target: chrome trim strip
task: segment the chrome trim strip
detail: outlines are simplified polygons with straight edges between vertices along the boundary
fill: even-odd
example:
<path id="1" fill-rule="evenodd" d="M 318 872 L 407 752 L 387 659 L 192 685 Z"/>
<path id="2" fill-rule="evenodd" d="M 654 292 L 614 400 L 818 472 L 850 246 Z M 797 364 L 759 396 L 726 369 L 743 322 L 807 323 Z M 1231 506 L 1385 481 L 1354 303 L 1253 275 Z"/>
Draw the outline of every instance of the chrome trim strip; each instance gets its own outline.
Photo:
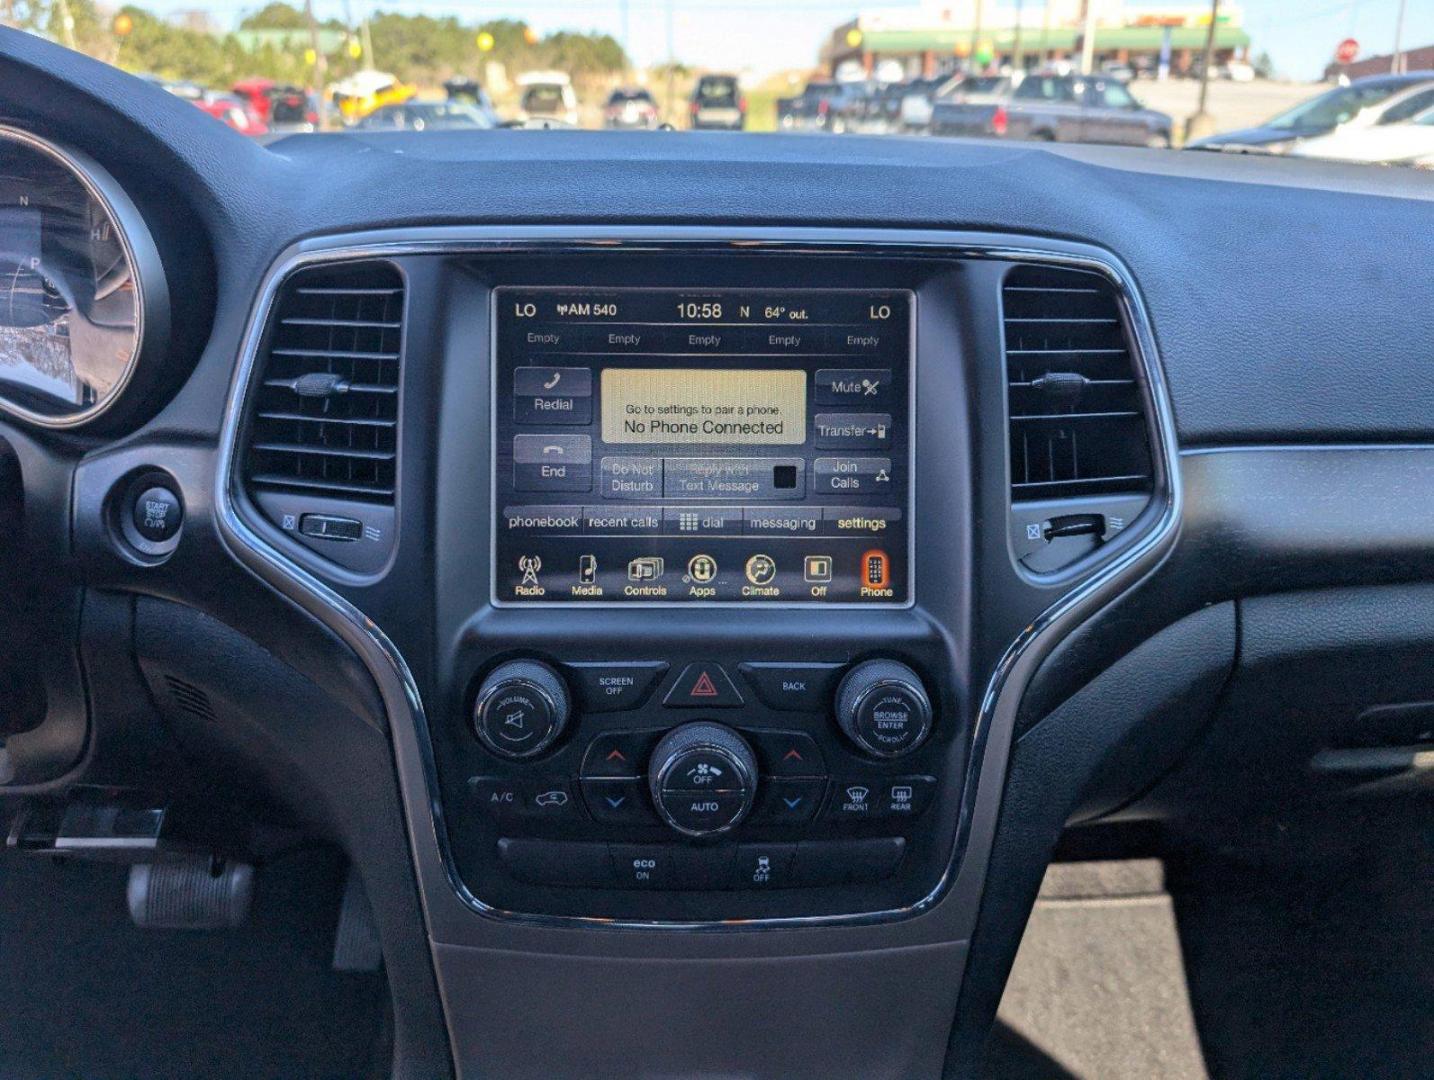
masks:
<path id="1" fill-rule="evenodd" d="M 52 429 L 69 429 L 83 426 L 107 412 L 120 401 L 138 369 L 146 351 L 159 351 L 164 342 L 147 340 L 147 335 L 158 335 L 162 323 L 168 322 L 168 290 L 158 252 L 139 212 L 122 188 L 102 167 L 85 156 L 12 125 L 0 124 L 0 142 L 11 139 L 52 158 L 73 174 L 113 221 L 134 280 L 136 311 L 134 346 L 123 373 L 106 395 L 85 409 L 58 417 L 40 413 L 0 397 L 0 410 L 28 423 Z"/>
<path id="2" fill-rule="evenodd" d="M 475 226 L 331 237 L 301 242 L 280 255 L 266 274 L 242 343 L 221 430 L 215 493 L 220 537 L 236 559 L 331 629 L 357 652 L 378 684 L 391 726 L 412 723 L 421 754 L 427 791 L 420 801 L 432 811 L 428 821 L 411 820 L 408 790 L 402 791 L 421 897 L 427 912 L 418 844 L 434 845 L 452 890 L 472 911 L 487 917 L 542 926 L 614 929 L 736 931 L 872 924 L 900 920 L 930 909 L 944 896 L 969 853 L 967 843 L 987 741 L 994 729 L 1010 730 L 1030 676 L 1070 629 L 1143 579 L 1166 557 L 1178 536 L 1182 502 L 1174 419 L 1146 310 L 1130 273 L 1114 255 L 1088 246 L 1041 239 L 923 230 L 535 226 L 489 227 Z M 718 254 L 773 252 L 952 260 L 977 259 L 1043 263 L 1099 272 L 1116 287 L 1142 376 L 1142 392 L 1155 425 L 1153 451 L 1157 487 L 1150 504 L 1117 543 L 1124 544 L 1114 557 L 1036 618 L 1006 650 L 989 678 L 975 722 L 956 835 L 946 872 L 927 895 L 910 906 L 882 911 L 728 922 L 631 921 L 589 917 L 536 915 L 496 909 L 477 898 L 460 878 L 448 844 L 426 716 L 416 681 L 399 650 L 376 623 L 317 577 L 270 545 L 239 513 L 238 436 L 261 338 L 279 285 L 290 273 L 314 263 L 426 254 L 574 253 L 662 251 L 674 248 Z"/>

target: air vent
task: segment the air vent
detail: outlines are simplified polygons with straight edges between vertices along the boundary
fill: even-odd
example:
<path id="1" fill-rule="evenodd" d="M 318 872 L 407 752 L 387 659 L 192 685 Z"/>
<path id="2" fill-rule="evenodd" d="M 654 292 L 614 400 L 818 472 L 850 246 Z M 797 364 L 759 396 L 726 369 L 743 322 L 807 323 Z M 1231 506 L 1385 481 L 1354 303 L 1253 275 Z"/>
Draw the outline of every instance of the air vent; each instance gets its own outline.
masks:
<path id="1" fill-rule="evenodd" d="M 177 709 L 202 722 L 215 723 L 216 715 L 208 696 L 202 690 L 190 683 L 173 675 L 166 675 L 164 679 L 171 698 Z"/>
<path id="2" fill-rule="evenodd" d="M 252 487 L 263 490 L 318 493 L 340 498 L 392 504 L 395 490 L 397 455 L 397 407 L 404 298 L 402 281 L 396 269 L 387 263 L 363 263 L 301 271 L 284 281 L 274 307 L 258 369 L 261 382 L 250 409 L 245 476 Z"/>
<path id="3" fill-rule="evenodd" d="M 1011 271 L 1003 287 L 1004 327 L 1007 367 L 1013 501 L 1040 500 L 1120 493 L 1148 493 L 1152 486 L 1151 456 L 1140 388 L 1114 288 L 1103 278 L 1091 273 L 1031 265 Z"/>

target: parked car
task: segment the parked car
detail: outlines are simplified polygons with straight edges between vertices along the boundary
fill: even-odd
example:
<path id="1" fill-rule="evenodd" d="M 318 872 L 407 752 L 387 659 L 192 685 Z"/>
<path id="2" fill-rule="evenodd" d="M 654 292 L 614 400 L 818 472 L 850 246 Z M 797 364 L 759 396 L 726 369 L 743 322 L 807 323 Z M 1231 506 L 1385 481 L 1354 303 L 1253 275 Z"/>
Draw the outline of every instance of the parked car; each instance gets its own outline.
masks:
<path id="1" fill-rule="evenodd" d="M 269 127 L 249 106 L 245 100 L 235 95 L 209 92 L 194 100 L 194 104 L 203 111 L 244 135 L 254 137 L 269 134 Z"/>
<path id="2" fill-rule="evenodd" d="M 468 103 L 454 101 L 428 102 L 411 101 L 402 104 L 386 106 L 375 111 L 352 126 L 357 130 L 411 130 L 415 131 L 457 129 L 480 130 L 490 129 L 495 126 L 490 118 Z"/>
<path id="3" fill-rule="evenodd" d="M 280 130 L 288 132 L 312 130 L 317 123 L 317 109 L 309 94 L 301 87 L 278 83 L 268 78 L 252 78 L 235 82 L 231 87 L 231 92 L 244 100 L 260 119 L 268 125 L 271 131 Z"/>
<path id="4" fill-rule="evenodd" d="M 807 84 L 802 93 L 794 97 L 778 99 L 777 106 L 778 127 L 787 130 L 829 130 L 832 117 L 840 112 L 847 99 L 861 92 L 861 84 L 816 81 Z"/>
<path id="5" fill-rule="evenodd" d="M 480 113 L 487 117 L 494 127 L 502 126 L 502 121 L 487 90 L 475 80 L 464 76 L 455 76 L 445 80 L 443 85 L 449 101 L 468 103 Z"/>
<path id="6" fill-rule="evenodd" d="M 870 101 L 880 92 L 881 84 L 870 80 L 864 80 L 858 82 L 846 84 L 847 91 L 840 99 L 834 100 L 829 110 L 826 127 L 833 133 L 860 132 Z"/>
<path id="7" fill-rule="evenodd" d="M 525 124 L 535 122 L 556 121 L 564 125 L 575 126 L 579 123 L 578 104 L 569 76 L 565 73 L 552 71 L 533 71 L 518 76 L 517 83 L 522 89 L 519 104 L 519 121 Z"/>
<path id="8" fill-rule="evenodd" d="M 272 132 L 296 133 L 313 131 L 317 127 L 319 119 L 318 105 L 313 96 L 301 88 L 293 86 L 279 86 L 272 89 L 269 94 L 270 106 L 268 121 Z"/>
<path id="9" fill-rule="evenodd" d="M 699 78 L 693 90 L 689 105 L 691 129 L 711 129 L 740 131 L 745 127 L 747 104 L 736 76 L 721 74 L 708 74 Z"/>
<path id="10" fill-rule="evenodd" d="M 354 123 L 384 106 L 403 103 L 411 99 L 417 92 L 414 86 L 404 83 L 390 73 L 368 69 L 357 72 L 333 85 L 329 92 L 334 105 L 345 123 Z"/>
<path id="11" fill-rule="evenodd" d="M 986 76 L 960 75 L 944 81 L 936 90 L 925 127 L 933 134 L 999 134 L 989 128 L 989 123 L 981 123 L 982 119 L 994 117 L 994 108 L 1007 102 L 1013 90 L 1013 80 L 1005 76 Z M 977 127 L 966 130 L 973 121 Z M 910 115 L 919 116 L 919 110 Z M 959 125 L 963 130 L 954 130 Z"/>
<path id="12" fill-rule="evenodd" d="M 652 95 L 646 88 L 617 88 L 609 95 L 603 110 L 604 126 L 611 129 L 632 128 L 649 129 L 655 127 L 658 121 L 658 108 Z"/>
<path id="13" fill-rule="evenodd" d="M 1289 151 L 1292 156 L 1355 162 L 1410 165 L 1434 169 L 1434 105 L 1427 109 L 1406 120 L 1363 127 L 1350 126 L 1326 135 L 1305 140 Z"/>
<path id="14" fill-rule="evenodd" d="M 1256 127 L 1216 134 L 1187 144 L 1188 149 L 1259 153 L 1286 153 L 1302 141 L 1349 127 L 1366 128 L 1407 119 L 1434 103 L 1434 70 L 1396 75 L 1384 75 L 1361 78 L 1318 95 Z"/>
<path id="15" fill-rule="evenodd" d="M 901 130 L 901 104 L 909 89 L 909 82 L 891 82 L 874 85 L 853 102 L 846 111 L 851 120 L 844 126 L 847 131 L 869 134 L 888 134 Z"/>
<path id="16" fill-rule="evenodd" d="M 900 103 L 899 112 L 901 129 L 908 132 L 923 131 L 929 127 L 934 103 L 944 89 L 955 85 L 965 76 L 949 74 L 937 77 L 913 80 L 907 84 Z"/>
<path id="17" fill-rule="evenodd" d="M 1103 143 L 1164 147 L 1172 145 L 1173 122 L 1169 115 L 1145 108 L 1121 81 L 1102 76 L 1035 74 L 1026 77 L 1008 96 L 997 94 L 971 94 L 964 100 L 939 103 L 933 111 L 932 133 L 942 135 L 980 135 L 1044 141 Z"/>

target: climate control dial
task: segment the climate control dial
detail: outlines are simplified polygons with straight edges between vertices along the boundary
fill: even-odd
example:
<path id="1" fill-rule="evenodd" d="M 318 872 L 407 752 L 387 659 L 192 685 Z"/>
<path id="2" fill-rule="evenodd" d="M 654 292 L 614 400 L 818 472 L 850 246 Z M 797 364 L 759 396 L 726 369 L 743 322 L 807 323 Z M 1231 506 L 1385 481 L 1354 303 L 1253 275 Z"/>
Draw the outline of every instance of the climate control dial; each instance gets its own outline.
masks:
<path id="1" fill-rule="evenodd" d="M 846 674 L 837 692 L 836 715 L 841 729 L 859 748 L 876 757 L 895 758 L 915 750 L 925 741 L 932 724 L 932 707 L 920 677 L 906 665 L 890 660 L 871 660 L 857 665 Z"/>
<path id="2" fill-rule="evenodd" d="M 753 751 L 742 736 L 726 725 L 699 721 L 674 728 L 659 741 L 652 755 L 649 778 L 650 792 L 659 814 L 671 827 L 688 836 L 708 836 L 728 831 L 741 822 L 750 811 L 756 794 L 757 764 Z"/>

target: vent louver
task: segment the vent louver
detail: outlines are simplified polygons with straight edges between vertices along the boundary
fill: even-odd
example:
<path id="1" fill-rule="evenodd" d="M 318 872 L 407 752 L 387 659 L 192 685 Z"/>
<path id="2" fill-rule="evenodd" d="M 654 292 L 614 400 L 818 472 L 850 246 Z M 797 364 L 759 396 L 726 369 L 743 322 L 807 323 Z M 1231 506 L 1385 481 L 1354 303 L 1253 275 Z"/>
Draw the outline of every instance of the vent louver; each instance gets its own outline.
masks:
<path id="1" fill-rule="evenodd" d="M 399 271 L 387 263 L 361 263 L 299 271 L 284 282 L 274 306 L 259 364 L 259 386 L 251 404 L 245 471 L 249 484 L 258 489 L 320 493 L 340 498 L 392 504 L 396 484 L 398 393 L 404 291 Z"/>
<path id="2" fill-rule="evenodd" d="M 1115 493 L 1148 493 L 1152 486 L 1151 456 L 1141 394 L 1114 287 L 1097 274 L 1050 267 L 1021 267 L 1008 274 L 1003 290 L 1013 500 L 1052 499 Z"/>

